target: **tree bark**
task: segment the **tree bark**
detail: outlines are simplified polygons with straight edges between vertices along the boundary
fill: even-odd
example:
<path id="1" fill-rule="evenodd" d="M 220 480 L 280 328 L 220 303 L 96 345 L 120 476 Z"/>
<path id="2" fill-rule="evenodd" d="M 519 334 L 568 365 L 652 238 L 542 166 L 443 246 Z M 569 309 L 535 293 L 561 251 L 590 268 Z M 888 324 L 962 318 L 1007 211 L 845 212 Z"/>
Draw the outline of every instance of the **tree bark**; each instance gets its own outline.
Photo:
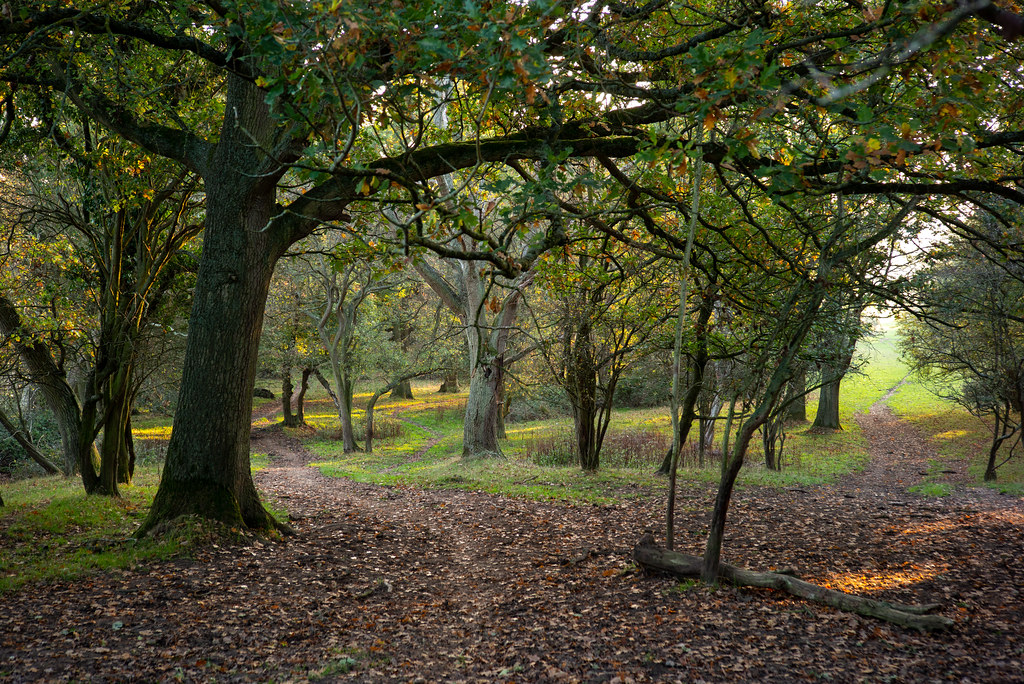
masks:
<path id="1" fill-rule="evenodd" d="M 309 377 L 314 372 L 312 368 L 306 367 L 302 371 L 299 391 L 296 398 L 296 402 L 294 418 L 297 427 L 305 425 L 304 416 L 304 400 L 309 384 Z"/>
<path id="2" fill-rule="evenodd" d="M 2 410 L 0 410 L 0 423 L 7 431 L 23 448 L 28 456 L 42 468 L 47 474 L 54 475 L 61 472 L 59 468 L 54 464 L 28 439 L 23 430 L 16 426 Z"/>
<path id="3" fill-rule="evenodd" d="M 595 472 L 599 466 L 599 454 L 597 448 L 595 425 L 597 414 L 597 369 L 594 358 L 593 339 L 589 307 L 585 306 L 577 308 L 573 306 L 574 311 L 568 312 L 571 324 L 567 324 L 564 333 L 565 377 L 564 384 L 567 397 L 572 407 L 576 453 L 579 465 L 584 472 Z"/>
<path id="4" fill-rule="evenodd" d="M 89 438 L 82 439 L 82 408 L 63 371 L 54 362 L 48 349 L 37 341 L 32 341 L 28 331 L 23 330 L 20 316 L 11 302 L 0 295 L 0 333 L 14 337 L 19 331 L 14 347 L 28 372 L 31 381 L 41 392 L 48 406 L 54 415 L 62 443 L 62 470 L 67 476 L 79 471 L 79 464 L 85 461 L 98 461 L 98 452 L 91 438 L 91 422 L 88 429 Z"/>
<path id="5" fill-rule="evenodd" d="M 501 455 L 497 437 L 498 405 L 498 384 L 501 378 L 500 369 L 495 365 L 496 358 L 490 362 L 476 365 L 472 372 L 464 422 L 463 458 L 468 459 L 482 458 Z"/>
<path id="6" fill-rule="evenodd" d="M 841 377 L 828 382 L 819 389 L 819 399 L 815 417 L 812 427 L 817 429 L 842 430 L 839 418 L 839 396 Z"/>
<path id="7" fill-rule="evenodd" d="M 391 391 L 390 396 L 393 399 L 406 399 L 410 400 L 414 398 L 411 385 L 411 381 L 404 381 Z"/>
<path id="8" fill-rule="evenodd" d="M 286 427 L 297 427 L 298 424 L 292 410 L 292 405 L 293 387 L 291 375 L 291 368 L 290 364 L 286 362 L 283 366 L 282 371 L 282 387 L 281 394 L 282 416 L 282 424 Z"/>
<path id="9" fill-rule="evenodd" d="M 160 522 L 190 514 L 253 530 L 285 529 L 264 509 L 250 474 L 250 423 L 259 343 L 265 305 L 275 263 L 290 241 L 275 231 L 264 230 L 275 213 L 275 187 L 259 174 L 263 153 L 252 141 L 265 138 L 265 128 L 272 125 L 261 91 L 236 76 L 229 76 L 227 94 L 229 110 L 210 166 L 214 171 L 206 175 L 207 214 L 202 256 L 196 282 L 177 409 L 161 482 L 149 515 L 138 532 L 144 535 Z"/>
<path id="10" fill-rule="evenodd" d="M 825 588 L 779 573 L 750 571 L 725 563 L 719 563 L 716 578 L 721 578 L 737 586 L 749 586 L 778 589 L 799 597 L 836 608 L 922 631 L 930 631 L 950 628 L 954 621 L 943 616 L 925 614 L 938 605 L 908 606 L 878 601 Z M 634 548 L 633 556 L 638 565 L 650 569 L 665 572 L 681 578 L 702 578 L 703 558 L 662 549 L 654 545 L 653 535 L 645 534 Z"/>
<path id="11" fill-rule="evenodd" d="M 439 389 L 439 393 L 458 393 L 460 390 L 458 378 L 458 373 L 455 371 L 447 371 Z"/>

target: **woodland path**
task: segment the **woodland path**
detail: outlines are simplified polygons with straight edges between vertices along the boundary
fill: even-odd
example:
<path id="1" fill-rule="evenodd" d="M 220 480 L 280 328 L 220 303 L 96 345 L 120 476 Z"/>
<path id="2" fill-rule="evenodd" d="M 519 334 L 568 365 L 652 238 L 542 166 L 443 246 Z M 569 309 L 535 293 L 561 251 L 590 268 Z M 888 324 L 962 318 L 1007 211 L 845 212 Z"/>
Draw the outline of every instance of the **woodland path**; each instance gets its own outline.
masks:
<path id="1" fill-rule="evenodd" d="M 689 587 L 632 570 L 629 549 L 644 529 L 659 529 L 664 494 L 657 491 L 619 506 L 558 505 L 459 491 L 377 487 L 324 476 L 307 465 L 311 454 L 275 425 L 254 430 L 254 449 L 271 454 L 272 465 L 255 476 L 262 491 L 286 505 L 298 534 L 282 542 L 252 541 L 243 546 L 209 546 L 194 558 L 6 594 L 0 618 L 0 681 L 135 680 L 199 681 L 646 682 L 939 681 L 1024 682 L 1024 517 L 1021 500 L 959 489 L 944 499 L 924 499 L 906 492 L 907 483 L 920 472 L 926 446 L 880 411 L 863 419 L 874 461 L 865 473 L 823 488 L 738 490 L 727 529 L 726 560 L 757 570 L 792 565 L 807 580 L 903 603 L 939 601 L 957 626 L 945 634 L 919 635 L 763 590 Z M 708 485 L 682 488 L 678 525 L 680 550 L 699 554 L 713 491 Z"/>

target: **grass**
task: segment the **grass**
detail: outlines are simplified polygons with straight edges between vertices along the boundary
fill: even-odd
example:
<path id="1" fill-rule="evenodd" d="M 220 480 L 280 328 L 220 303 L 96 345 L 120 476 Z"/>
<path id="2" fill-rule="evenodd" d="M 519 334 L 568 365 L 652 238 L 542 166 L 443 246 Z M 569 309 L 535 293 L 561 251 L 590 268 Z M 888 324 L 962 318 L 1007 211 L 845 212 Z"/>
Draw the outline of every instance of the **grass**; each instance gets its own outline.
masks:
<path id="1" fill-rule="evenodd" d="M 380 443 L 373 454 L 343 454 L 330 432 L 337 428 L 333 416 L 325 416 L 320 433 L 306 444 L 320 459 L 316 464 L 325 475 L 384 485 L 475 490 L 534 499 L 602 503 L 617 502 L 664 492 L 664 479 L 654 474 L 671 442 L 670 418 L 664 409 L 616 410 L 601 453 L 601 467 L 597 473 L 584 473 L 573 463 L 570 425 L 564 417 L 507 425 L 508 438 L 500 444 L 506 458 L 463 461 L 460 454 L 465 395 L 435 395 L 419 390 L 416 400 L 388 402 L 380 410 L 394 411 L 418 424 L 408 426 L 402 438 Z M 740 475 L 739 485 L 806 486 L 832 481 L 840 475 L 862 467 L 866 457 L 863 438 L 856 429 L 827 436 L 811 434 L 799 427 L 787 440 L 788 463 L 782 472 L 771 471 L 760 464 L 760 446 L 753 444 L 748 465 Z M 702 467 L 687 467 L 680 470 L 680 481 L 697 484 L 716 483 L 720 474 L 717 460 L 711 460 Z"/>
<path id="2" fill-rule="evenodd" d="M 911 492 L 925 497 L 934 498 L 948 496 L 952 490 L 951 486 L 945 483 L 937 482 L 927 482 L 907 488 Z"/>
<path id="3" fill-rule="evenodd" d="M 465 395 L 442 395 L 421 384 L 414 389 L 416 400 L 381 400 L 377 415 L 395 414 L 412 421 L 400 435 L 375 443 L 375 454 L 344 454 L 329 432 L 338 428 L 331 404 L 313 420 L 321 431 L 306 443 L 320 459 L 318 465 L 325 474 L 385 485 L 470 489 L 538 499 L 601 502 L 620 501 L 664 491 L 664 480 L 653 475 L 672 439 L 667 409 L 616 410 L 601 453 L 601 469 L 595 474 L 583 474 L 573 461 L 571 421 L 564 417 L 510 424 L 501 448 L 506 458 L 464 462 L 460 456 Z M 860 346 L 861 371 L 847 375 L 842 384 L 840 414 L 843 431 L 821 435 L 801 425 L 788 425 L 782 471 L 767 470 L 757 436 L 752 443 L 738 486 L 812 486 L 834 482 L 837 478 L 862 469 L 869 459 L 866 440 L 855 418 L 899 386 L 888 402 L 895 411 L 908 419 L 936 444 L 943 458 L 971 458 L 971 472 L 980 482 L 987 437 L 980 421 L 932 396 L 899 359 L 895 329 L 890 321 L 882 325 L 880 333 Z M 696 484 L 717 482 L 720 474 L 717 459 L 701 465 L 691 451 L 680 473 L 680 481 Z M 1002 467 L 998 486 L 1011 493 L 1019 492 L 1024 481 L 1024 463 L 1019 459 Z M 939 483 L 926 483 L 921 493 L 932 496 L 940 494 Z M 817 400 L 812 392 L 808 399 L 807 414 L 813 418 Z M 365 405 L 366 395 L 356 395 L 356 405 Z M 357 411 L 356 422 L 362 421 L 361 411 Z M 939 464 L 937 472 L 949 466 Z"/>
<path id="4" fill-rule="evenodd" d="M 7 484 L 4 488 L 5 507 L 0 508 L 0 526 L 3 530 L 4 543 L 0 543 L 0 593 L 33 581 L 74 578 L 96 571 L 135 567 L 143 563 L 179 555 L 194 534 L 194 530 L 180 529 L 157 540 L 135 541 L 131 536 L 148 511 L 157 483 L 157 474 L 155 468 L 145 468 L 137 472 L 136 485 L 122 487 L 122 500 L 85 495 L 78 479 L 58 477 L 35 478 Z"/>
<path id="5" fill-rule="evenodd" d="M 610 503 L 663 495 L 665 480 L 653 474 L 670 442 L 670 421 L 666 409 L 615 410 L 597 473 L 583 473 L 571 457 L 571 422 L 565 417 L 510 424 L 501 447 L 506 458 L 463 461 L 461 457 L 462 425 L 466 394 L 436 394 L 434 386 L 418 383 L 414 388 L 415 400 L 379 400 L 376 417 L 378 432 L 374 453 L 342 454 L 336 412 L 330 400 L 314 392 L 306 405 L 306 419 L 316 430 L 296 433 L 319 458 L 317 465 L 325 474 L 378 484 L 473 490 L 541 500 Z M 170 435 L 170 418 L 140 415 L 134 422 L 137 444 L 143 453 L 135 486 L 125 487 L 122 501 L 85 496 L 77 479 L 37 478 L 4 484 L 5 507 L 0 508 L 0 592 L 38 580 L 74 578 L 92 572 L 134 567 L 187 553 L 195 540 L 210 533 L 187 521 L 158 540 L 133 541 L 130 536 L 147 512 L 158 482 L 163 452 Z M 866 440 L 857 426 L 856 415 L 866 411 L 908 375 L 898 357 L 891 329 L 862 348 L 868 361 L 862 373 L 849 376 L 843 383 L 840 416 L 844 431 L 819 435 L 802 426 L 789 426 L 784 452 L 784 467 L 779 473 L 763 467 L 760 443 L 753 441 L 738 486 L 815 486 L 862 468 L 867 458 Z M 894 411 L 917 428 L 937 449 L 928 480 L 911 490 L 924 497 L 946 496 L 951 488 L 940 480 L 942 470 L 969 464 L 969 472 L 980 483 L 989 436 L 985 423 L 935 396 L 917 378 L 910 378 L 887 401 Z M 680 472 L 680 481 L 701 487 L 718 481 L 719 467 L 715 458 L 700 466 L 691 452 Z M 1002 465 L 996 487 L 1010 494 L 1024 496 L 1024 458 Z M 355 423 L 362 424 L 369 393 L 356 395 Z M 270 466 L 268 455 L 254 452 L 250 461 L 254 472 Z M 287 514 L 274 501 L 266 502 L 273 515 L 285 520 Z M 817 409 L 812 395 L 807 407 L 809 417 Z"/>
<path id="6" fill-rule="evenodd" d="M 954 403 L 936 395 L 926 380 L 913 376 L 886 402 L 896 415 L 912 424 L 935 449 L 938 457 L 931 470 L 966 468 L 972 480 L 977 484 L 991 487 L 1006 494 L 1024 497 L 1024 457 L 1019 455 L 998 468 L 998 481 L 986 484 L 983 479 L 991 437 L 991 422 L 980 419 Z M 1005 454 L 1000 453 L 999 462 L 1005 458 Z"/>
<path id="7" fill-rule="evenodd" d="M 224 532 L 193 520 L 180 520 L 159 537 L 136 540 L 132 536 L 147 514 L 159 482 L 161 465 L 140 454 L 133 485 L 120 487 L 122 499 L 85 495 L 79 478 L 39 477 L 3 483 L 4 506 L 0 508 L 0 594 L 33 582 L 74 579 L 91 573 L 143 567 L 149 563 L 187 555 L 196 544 Z M 170 431 L 170 417 L 149 416 L 135 421 L 136 450 L 148 454 L 163 454 Z M 269 466 L 269 456 L 257 453 L 252 456 L 253 472 Z M 287 512 L 275 501 L 265 501 L 269 511 L 280 519 L 287 519 Z"/>

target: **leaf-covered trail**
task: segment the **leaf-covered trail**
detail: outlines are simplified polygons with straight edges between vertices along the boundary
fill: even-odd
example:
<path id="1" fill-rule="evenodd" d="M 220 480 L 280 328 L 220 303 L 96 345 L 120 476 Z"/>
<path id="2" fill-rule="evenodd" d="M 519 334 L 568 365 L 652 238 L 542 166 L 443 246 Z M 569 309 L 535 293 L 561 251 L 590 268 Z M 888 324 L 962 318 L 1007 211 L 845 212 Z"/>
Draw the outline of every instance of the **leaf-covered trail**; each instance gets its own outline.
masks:
<path id="1" fill-rule="evenodd" d="M 0 623 L 0 680 L 11 681 L 64 680 L 275 680 L 592 682 L 805 681 L 1024 681 L 1024 558 L 1024 523 L 1019 500 L 960 492 L 939 501 L 907 495 L 904 485 L 847 481 L 832 487 L 780 490 L 749 488 L 738 492 L 724 551 L 729 561 L 750 567 L 793 566 L 808 580 L 905 603 L 942 601 L 942 612 L 958 622 L 949 634 L 919 635 L 761 590 L 688 588 L 631 571 L 629 549 L 642 530 L 660 526 L 661 494 L 617 506 L 564 506 L 465 492 L 385 488 L 325 477 L 305 465 L 309 457 L 301 445 L 273 427 L 255 431 L 253 448 L 273 455 L 272 466 L 256 475 L 262 490 L 285 501 L 299 534 L 281 543 L 255 542 L 247 547 L 209 548 L 196 558 L 6 594 Z M 711 488 L 684 488 L 679 523 L 682 550 L 700 552 Z M 895 472 L 897 452 L 879 472 Z"/>

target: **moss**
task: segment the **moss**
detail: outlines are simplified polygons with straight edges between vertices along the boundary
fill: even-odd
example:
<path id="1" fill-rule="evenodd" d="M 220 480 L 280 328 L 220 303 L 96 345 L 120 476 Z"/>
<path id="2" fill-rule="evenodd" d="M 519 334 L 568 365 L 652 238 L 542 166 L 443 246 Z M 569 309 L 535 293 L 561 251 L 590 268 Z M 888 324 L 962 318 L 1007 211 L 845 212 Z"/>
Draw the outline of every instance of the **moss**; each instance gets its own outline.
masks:
<path id="1" fill-rule="evenodd" d="M 243 519 L 238 500 L 230 490 L 218 483 L 191 480 L 181 481 L 170 481 L 165 479 L 161 484 L 148 515 L 136 534 L 139 539 L 160 528 L 163 524 L 184 516 L 192 515 L 222 523 L 240 529 L 249 527 Z"/>

